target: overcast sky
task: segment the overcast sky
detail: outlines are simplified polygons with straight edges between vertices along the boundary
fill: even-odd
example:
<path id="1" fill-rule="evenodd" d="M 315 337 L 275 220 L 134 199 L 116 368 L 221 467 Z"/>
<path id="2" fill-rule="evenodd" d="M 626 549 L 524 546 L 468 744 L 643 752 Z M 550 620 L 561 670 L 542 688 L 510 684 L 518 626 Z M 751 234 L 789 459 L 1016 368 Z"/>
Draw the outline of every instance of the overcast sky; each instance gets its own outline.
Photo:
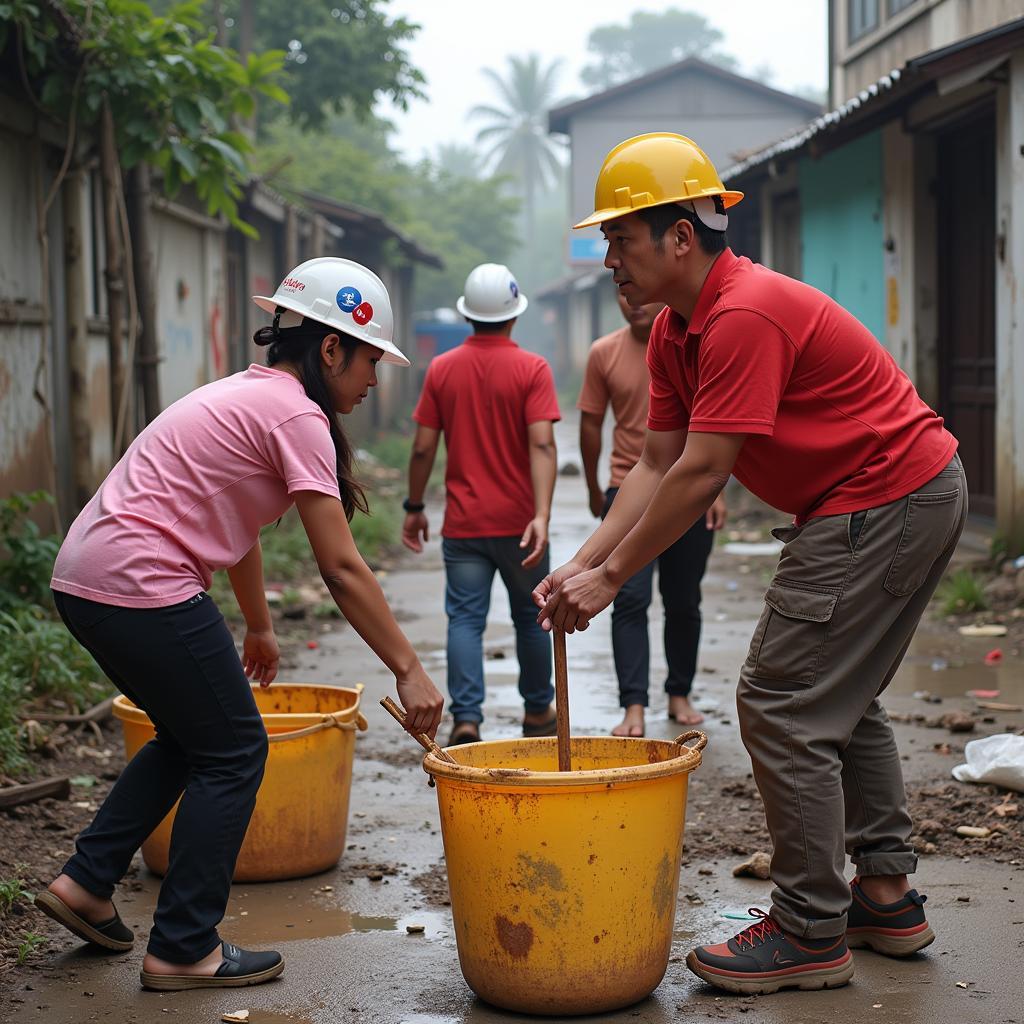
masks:
<path id="1" fill-rule="evenodd" d="M 744 73 L 766 65 L 774 70 L 773 85 L 781 89 L 826 88 L 827 42 L 827 0 L 686 0 L 625 3 L 620 0 L 513 0 L 502 4 L 480 0 L 390 0 L 388 11 L 419 23 L 423 27 L 409 49 L 412 62 L 427 74 L 429 103 L 415 101 L 408 112 L 381 110 L 397 124 L 396 145 L 412 158 L 431 151 L 442 141 L 472 142 L 477 126 L 465 116 L 472 105 L 495 99 L 479 70 L 486 66 L 502 71 L 508 55 L 539 52 L 546 61 L 561 57 L 564 61 L 563 94 L 581 96 L 586 93 L 577 76 L 588 60 L 586 42 L 590 30 L 597 25 L 626 22 L 634 9 L 660 11 L 674 6 L 702 14 L 725 34 L 721 48 L 737 58 Z"/>

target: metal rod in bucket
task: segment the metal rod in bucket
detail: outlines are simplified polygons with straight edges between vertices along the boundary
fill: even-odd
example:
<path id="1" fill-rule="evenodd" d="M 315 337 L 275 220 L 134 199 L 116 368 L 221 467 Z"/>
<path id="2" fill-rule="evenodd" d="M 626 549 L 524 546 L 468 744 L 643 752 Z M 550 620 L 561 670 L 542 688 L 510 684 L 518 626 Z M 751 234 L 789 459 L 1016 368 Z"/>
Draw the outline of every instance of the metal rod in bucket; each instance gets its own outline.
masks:
<path id="1" fill-rule="evenodd" d="M 571 771 L 570 732 L 567 673 L 566 639 L 564 630 L 553 628 L 554 648 L 557 747 L 558 753 L 558 771 Z"/>

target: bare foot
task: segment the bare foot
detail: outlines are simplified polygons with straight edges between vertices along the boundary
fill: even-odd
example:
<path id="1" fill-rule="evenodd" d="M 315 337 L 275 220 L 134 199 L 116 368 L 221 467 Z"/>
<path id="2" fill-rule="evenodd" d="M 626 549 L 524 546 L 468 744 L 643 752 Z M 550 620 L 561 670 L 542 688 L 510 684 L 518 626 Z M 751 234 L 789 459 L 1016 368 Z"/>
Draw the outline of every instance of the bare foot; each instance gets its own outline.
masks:
<path id="1" fill-rule="evenodd" d="M 49 892 L 56 896 L 77 915 L 91 925 L 103 924 L 115 917 L 115 910 L 111 900 L 97 897 L 84 888 L 67 875 L 62 873 L 47 887 Z"/>
<path id="2" fill-rule="evenodd" d="M 147 973 L 161 975 L 184 975 L 213 976 L 222 964 L 223 960 L 221 944 L 218 944 L 213 951 L 197 963 L 189 964 L 179 964 L 165 961 L 147 952 L 141 969 Z"/>
<path id="3" fill-rule="evenodd" d="M 681 725 L 698 725 L 704 721 L 704 716 L 691 703 L 687 696 L 669 696 L 669 716 Z"/>
<path id="4" fill-rule="evenodd" d="M 643 705 L 631 705 L 626 708 L 623 721 L 613 728 L 612 735 L 620 737 L 639 738 L 645 735 L 645 718 Z"/>

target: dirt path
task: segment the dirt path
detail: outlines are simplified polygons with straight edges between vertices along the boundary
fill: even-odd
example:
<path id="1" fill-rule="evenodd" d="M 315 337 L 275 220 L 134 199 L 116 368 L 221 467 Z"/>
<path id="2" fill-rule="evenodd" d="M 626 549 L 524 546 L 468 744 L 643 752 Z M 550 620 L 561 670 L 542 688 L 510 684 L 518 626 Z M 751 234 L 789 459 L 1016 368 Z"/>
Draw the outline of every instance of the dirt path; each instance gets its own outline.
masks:
<path id="1" fill-rule="evenodd" d="M 967 689 L 1001 689 L 1004 698 L 1021 703 L 1024 672 L 1020 655 L 1008 648 L 999 668 L 983 665 L 984 641 L 964 641 L 946 622 L 928 622 L 885 702 L 894 717 L 915 812 L 931 826 L 919 838 L 923 857 L 918 879 L 940 938 L 926 955 L 904 964 L 858 953 L 856 981 L 846 989 L 824 993 L 792 993 L 755 1000 L 721 997 L 695 980 L 680 962 L 695 941 L 720 940 L 740 927 L 732 915 L 768 901 L 770 883 L 732 877 L 731 868 L 753 850 L 767 849 L 763 815 L 734 722 L 733 688 L 773 560 L 731 555 L 720 549 L 714 553 L 705 588 L 705 629 L 696 694 L 711 742 L 690 788 L 684 868 L 680 886 L 673 957 L 666 978 L 650 1000 L 610 1017 L 658 1024 L 683 1018 L 800 1022 L 846 1020 L 976 1022 L 1024 1021 L 1011 979 L 1018 976 L 1024 938 L 1021 817 L 995 815 L 998 791 L 955 783 L 949 773 L 967 738 L 1024 726 L 1022 714 L 976 713 Z M 346 853 L 337 869 L 311 879 L 235 887 L 222 930 L 233 942 L 281 948 L 290 962 L 282 981 L 240 992 L 160 995 L 139 992 L 136 975 L 158 882 L 140 867 L 117 899 L 140 941 L 130 955 L 108 959 L 84 953 L 72 940 L 54 935 L 30 964 L 0 974 L 0 1019 L 21 1022 L 149 1021 L 166 1015 L 190 1022 L 217 1021 L 223 1011 L 249 1007 L 251 1022 L 313 1024 L 348 1020 L 417 1024 L 473 1024 L 514 1019 L 477 1002 L 459 974 L 435 798 L 419 766 L 419 752 L 376 704 L 393 683 L 348 628 L 318 634 L 315 650 L 299 645 L 290 680 L 365 685 L 370 731 L 359 739 Z M 0 815 L 0 868 L 26 857 L 33 877 L 44 877 L 71 850 L 73 836 L 117 768 L 118 744 L 112 733 L 100 748 L 112 751 L 83 800 L 77 791 L 71 808 L 42 804 L 20 815 Z M 383 575 L 384 588 L 439 686 L 444 683 L 442 581 L 439 549 L 433 544 L 424 556 Z M 606 615 L 569 643 L 572 726 L 577 733 L 605 733 L 618 717 Z M 488 681 L 485 738 L 516 736 L 521 715 L 510 619 L 503 592 L 495 591 L 486 643 Z M 560 478 L 552 540 L 555 563 L 571 554 L 591 526 L 580 478 Z M 677 730 L 665 717 L 665 698 L 656 685 L 665 665 L 655 643 L 649 736 L 671 738 Z M 971 714 L 975 731 L 955 734 L 916 719 L 957 710 Z M 984 840 L 964 840 L 953 831 L 960 824 L 983 824 L 993 830 Z M 42 918 L 28 910 L 17 926 L 45 929 Z M 563 454 L 571 451 L 571 426 L 560 432 Z M 936 706 L 913 694 L 924 690 L 942 698 Z M 423 934 L 406 934 L 408 923 L 423 924 Z M 440 527 L 439 509 L 432 507 L 432 526 Z M 932 669 L 939 657 L 950 667 Z"/>

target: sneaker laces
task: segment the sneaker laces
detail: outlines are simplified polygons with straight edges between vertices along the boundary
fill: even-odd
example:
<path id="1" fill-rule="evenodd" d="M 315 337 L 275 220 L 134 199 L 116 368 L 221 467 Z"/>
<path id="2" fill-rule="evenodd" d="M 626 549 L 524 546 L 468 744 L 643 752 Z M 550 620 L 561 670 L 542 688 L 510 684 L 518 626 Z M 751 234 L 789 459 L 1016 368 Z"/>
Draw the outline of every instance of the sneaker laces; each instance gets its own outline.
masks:
<path id="1" fill-rule="evenodd" d="M 740 950 L 746 945 L 753 947 L 768 941 L 778 935 L 783 935 L 782 931 L 776 923 L 772 920 L 768 914 L 757 908 L 748 908 L 748 914 L 759 919 L 758 921 L 739 932 L 735 937 L 736 945 Z"/>

